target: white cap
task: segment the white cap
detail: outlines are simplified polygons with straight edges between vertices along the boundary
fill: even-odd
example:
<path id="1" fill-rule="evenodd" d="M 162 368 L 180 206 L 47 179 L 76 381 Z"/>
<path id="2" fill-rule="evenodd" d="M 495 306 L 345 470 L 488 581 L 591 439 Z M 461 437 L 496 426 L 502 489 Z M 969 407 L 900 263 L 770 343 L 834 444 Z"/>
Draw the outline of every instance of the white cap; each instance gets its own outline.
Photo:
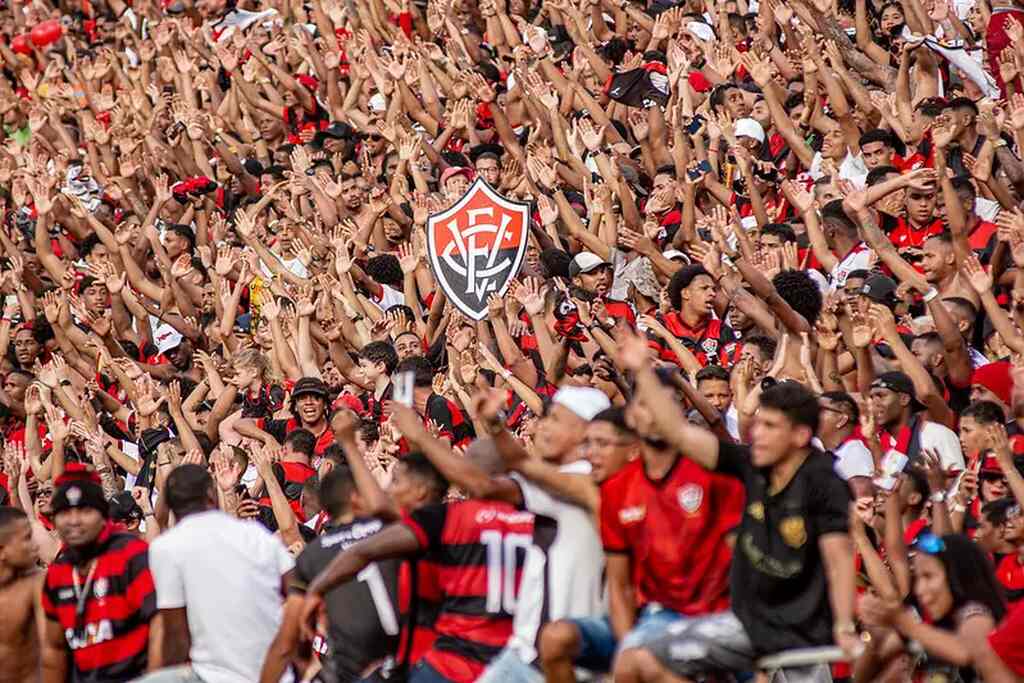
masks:
<path id="1" fill-rule="evenodd" d="M 552 403 L 564 406 L 582 419 L 588 421 L 592 420 L 597 414 L 612 406 L 609 398 L 600 390 L 588 387 L 566 386 L 559 389 L 552 398 Z"/>
<path id="2" fill-rule="evenodd" d="M 584 251 L 576 255 L 572 260 L 569 266 L 569 273 L 570 277 L 574 277 L 582 273 L 588 273 L 602 266 L 610 266 L 608 262 L 591 252 Z"/>
<path id="3" fill-rule="evenodd" d="M 686 263 L 690 263 L 692 261 L 689 257 L 685 252 L 675 249 L 670 249 L 663 252 L 663 256 L 667 259 L 671 260 L 677 258 L 683 259 Z"/>
<path id="4" fill-rule="evenodd" d="M 372 111 L 379 112 L 386 111 L 388 107 L 387 101 L 383 94 L 378 92 L 371 96 L 368 102 L 369 109 Z"/>
<path id="5" fill-rule="evenodd" d="M 752 138 L 761 143 L 765 141 L 765 135 L 763 127 L 755 119 L 749 118 L 744 118 L 736 121 L 734 125 L 734 132 L 736 136 L 740 136 Z"/>
<path id="6" fill-rule="evenodd" d="M 707 23 L 696 21 L 689 21 L 686 26 L 687 30 L 696 38 L 705 42 L 711 42 L 716 38 L 713 29 Z"/>
<path id="7" fill-rule="evenodd" d="M 161 355 L 170 350 L 179 346 L 183 338 L 180 332 L 169 324 L 163 323 L 155 329 L 153 337 L 154 344 Z"/>

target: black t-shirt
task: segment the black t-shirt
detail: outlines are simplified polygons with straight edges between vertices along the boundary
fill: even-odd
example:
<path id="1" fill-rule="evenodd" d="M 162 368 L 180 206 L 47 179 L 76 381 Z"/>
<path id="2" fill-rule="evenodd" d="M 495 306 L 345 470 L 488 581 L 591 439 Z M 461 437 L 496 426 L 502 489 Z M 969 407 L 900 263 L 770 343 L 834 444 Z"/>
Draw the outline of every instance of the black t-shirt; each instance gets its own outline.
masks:
<path id="1" fill-rule="evenodd" d="M 400 627 L 397 594 L 399 560 L 389 560 L 372 563 L 352 580 L 331 591 L 324 597 L 329 621 L 329 655 L 323 659 L 323 679 L 329 681 L 357 681 L 369 665 L 394 653 L 397 647 Z M 307 546 L 297 559 L 292 591 L 304 593 L 306 587 L 339 553 L 384 529 L 384 523 L 374 518 L 362 518 L 348 524 L 327 527 L 325 533 Z"/>
<path id="2" fill-rule="evenodd" d="M 785 488 L 774 495 L 769 494 L 768 468 L 755 468 L 751 463 L 749 447 L 722 442 L 719 446 L 718 472 L 739 478 L 744 482 L 747 500 L 735 547 L 730 577 L 732 609 L 746 629 L 758 656 L 790 649 L 828 645 L 832 643 L 833 622 L 825 569 L 817 541 L 825 534 L 848 531 L 849 487 L 835 472 L 833 458 L 814 449 Z"/>

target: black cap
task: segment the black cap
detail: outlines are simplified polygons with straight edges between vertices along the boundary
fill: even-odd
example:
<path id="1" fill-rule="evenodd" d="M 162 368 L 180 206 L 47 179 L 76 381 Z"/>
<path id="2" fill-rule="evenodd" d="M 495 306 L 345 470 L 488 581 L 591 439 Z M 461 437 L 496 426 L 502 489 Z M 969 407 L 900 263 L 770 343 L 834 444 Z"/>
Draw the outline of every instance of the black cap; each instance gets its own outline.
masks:
<path id="1" fill-rule="evenodd" d="M 480 144 L 473 147 L 468 151 L 468 155 L 471 161 L 475 164 L 478 159 L 485 154 L 492 154 L 500 159 L 504 155 L 505 151 L 504 147 L 500 144 L 488 143 L 486 144 Z"/>
<path id="2" fill-rule="evenodd" d="M 897 283 L 891 278 L 885 275 L 876 273 L 867 278 L 861 288 L 860 293 L 875 302 L 880 303 L 890 308 L 894 306 L 896 302 L 896 298 L 895 294 L 897 287 Z"/>
<path id="3" fill-rule="evenodd" d="M 327 385 L 319 378 L 311 377 L 303 377 L 296 382 L 292 391 L 292 397 L 293 399 L 303 395 L 315 395 L 325 400 L 328 398 L 329 393 Z"/>
<path id="4" fill-rule="evenodd" d="M 143 511 L 136 501 L 135 501 L 130 492 L 124 491 L 113 496 L 109 501 L 109 516 L 112 521 L 119 522 L 127 522 L 133 520 L 141 520 L 144 516 Z"/>
<path id="5" fill-rule="evenodd" d="M 871 385 L 871 388 L 880 388 L 899 393 L 910 395 L 912 409 L 916 411 L 925 407 L 916 398 L 916 391 L 910 377 L 904 373 L 899 371 L 889 371 L 877 376 Z"/>
<path id="6" fill-rule="evenodd" d="M 322 144 L 323 140 L 327 138 L 338 140 L 344 140 L 352 138 L 354 130 L 350 125 L 343 122 L 332 122 L 328 127 L 315 133 L 313 139 L 314 143 L 318 144 Z"/>

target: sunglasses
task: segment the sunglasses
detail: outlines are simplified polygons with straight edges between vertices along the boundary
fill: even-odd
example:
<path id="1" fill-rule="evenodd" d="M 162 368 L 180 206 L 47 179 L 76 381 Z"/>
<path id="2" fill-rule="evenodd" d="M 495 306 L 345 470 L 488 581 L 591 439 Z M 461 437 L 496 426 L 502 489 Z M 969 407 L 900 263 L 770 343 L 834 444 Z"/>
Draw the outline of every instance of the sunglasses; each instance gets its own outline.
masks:
<path id="1" fill-rule="evenodd" d="M 930 555 L 935 555 L 942 552 L 946 549 L 946 545 L 942 538 L 930 532 L 924 532 L 918 536 L 912 546 L 913 549 L 918 550 Z"/>

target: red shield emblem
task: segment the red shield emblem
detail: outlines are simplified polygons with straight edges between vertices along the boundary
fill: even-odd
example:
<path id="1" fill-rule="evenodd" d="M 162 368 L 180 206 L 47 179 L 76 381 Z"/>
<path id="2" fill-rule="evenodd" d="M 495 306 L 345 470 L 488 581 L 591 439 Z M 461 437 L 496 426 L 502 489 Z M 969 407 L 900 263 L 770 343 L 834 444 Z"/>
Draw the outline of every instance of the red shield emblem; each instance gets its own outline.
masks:
<path id="1" fill-rule="evenodd" d="M 487 300 L 491 294 L 503 295 L 521 267 L 527 245 L 529 205 L 503 198 L 479 176 L 463 197 L 447 210 L 431 216 L 427 224 L 427 238 L 429 258 L 435 278 L 449 300 L 464 314 L 475 321 L 485 319 L 487 312 Z"/>

